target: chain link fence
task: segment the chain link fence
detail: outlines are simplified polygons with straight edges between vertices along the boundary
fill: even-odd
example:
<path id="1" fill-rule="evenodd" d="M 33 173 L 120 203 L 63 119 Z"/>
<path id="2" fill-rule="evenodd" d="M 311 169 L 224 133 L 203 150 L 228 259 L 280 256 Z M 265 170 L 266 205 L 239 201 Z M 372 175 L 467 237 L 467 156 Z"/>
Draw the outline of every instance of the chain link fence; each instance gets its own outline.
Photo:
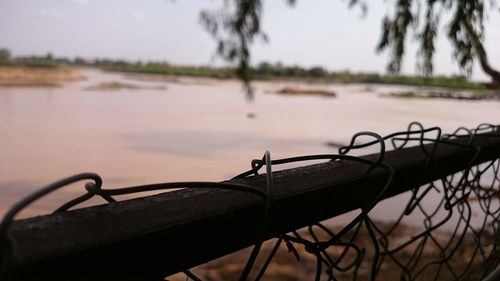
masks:
<path id="1" fill-rule="evenodd" d="M 488 161 L 479 163 L 477 158 L 482 148 L 475 143 L 478 138 L 500 138 L 499 126 L 484 124 L 472 129 L 460 128 L 451 134 L 443 134 L 438 127 L 427 128 L 414 121 L 403 131 L 383 136 L 370 132 L 361 132 L 353 136 L 349 145 L 340 148 L 338 154 L 326 155 L 310 155 L 274 160 L 267 151 L 262 158 L 251 161 L 251 168 L 235 177 L 236 182 L 188 182 L 166 183 L 111 189 L 103 189 L 103 181 L 98 175 L 89 173 L 77 175 L 61 180 L 43 188 L 17 203 L 6 213 L 0 226 L 1 280 L 16 280 L 15 269 L 16 247 L 9 230 L 14 222 L 15 215 L 38 199 L 46 195 L 75 182 L 86 181 L 84 194 L 71 200 L 57 208 L 54 212 L 66 212 L 95 197 L 100 197 L 106 202 L 115 202 L 117 196 L 149 191 L 170 190 L 181 188 L 229 190 L 247 194 L 263 201 L 262 218 L 255 230 L 258 237 L 263 237 L 251 248 L 191 269 L 187 268 L 180 274 L 171 275 L 167 280 L 390 280 L 500 280 L 497 267 L 500 262 L 499 250 L 500 234 L 500 148 Z M 376 195 L 370 198 L 344 198 L 363 202 L 360 209 L 349 214 L 349 219 L 340 223 L 335 221 L 315 222 L 306 227 L 287 233 L 270 232 L 273 214 L 276 210 L 273 172 L 279 165 L 319 160 L 357 163 L 365 179 L 381 171 L 388 175 Z M 408 192 L 390 199 L 389 190 L 397 184 L 395 168 L 385 162 L 386 153 L 391 150 L 403 150 L 411 146 L 420 147 L 420 152 L 425 158 L 425 171 L 439 174 L 438 180 L 432 180 L 422 185 L 411 186 Z M 456 173 L 441 173 L 434 160 L 437 146 L 463 148 L 471 151 L 469 162 Z M 238 179 L 253 177 L 265 171 L 266 189 L 238 183 Z M 352 156 L 363 149 L 377 152 L 368 157 Z M 361 180 L 363 188 L 374 188 Z M 382 219 L 377 215 L 380 211 L 386 214 Z M 421 176 L 424 180 L 429 176 L 424 172 Z"/>

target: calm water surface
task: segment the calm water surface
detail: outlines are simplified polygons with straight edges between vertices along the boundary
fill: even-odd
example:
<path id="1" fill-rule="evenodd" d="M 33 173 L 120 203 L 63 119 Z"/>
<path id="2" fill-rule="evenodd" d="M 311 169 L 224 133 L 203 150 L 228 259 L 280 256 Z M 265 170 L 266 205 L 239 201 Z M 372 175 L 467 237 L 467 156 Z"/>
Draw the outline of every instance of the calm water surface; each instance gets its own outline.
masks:
<path id="1" fill-rule="evenodd" d="M 0 160 L 0 215 L 17 200 L 44 185 L 63 177 L 82 172 L 95 172 L 103 177 L 105 187 L 109 188 L 158 182 L 196 180 L 221 181 L 249 168 L 251 159 L 260 158 L 265 150 L 271 150 L 273 158 L 316 153 L 336 153 L 336 149 L 324 144 L 330 142 L 345 144 L 355 132 L 369 130 L 382 134 L 405 129 L 409 122 L 417 120 L 428 126 L 440 126 L 447 132 L 459 126 L 472 127 L 483 122 L 500 123 L 500 103 L 483 101 L 400 99 L 380 97 L 381 93 L 397 91 L 406 88 L 400 87 L 353 85 L 318 85 L 318 87 L 335 91 L 338 98 L 303 96 L 295 97 L 272 94 L 286 84 L 277 82 L 255 82 L 256 93 L 255 102 L 247 103 L 238 81 L 219 81 L 207 79 L 179 78 L 174 81 L 146 81 L 140 77 L 84 69 L 85 80 L 68 84 L 59 88 L 0 88 L 0 145 L 2 153 Z M 23 215 L 30 215 L 47 211 L 81 191 L 82 186 L 74 186 L 59 192 L 37 204 Z M 101 82 L 122 82 L 144 87 L 137 90 L 86 90 Z M 250 119 L 249 112 L 256 117 Z"/>

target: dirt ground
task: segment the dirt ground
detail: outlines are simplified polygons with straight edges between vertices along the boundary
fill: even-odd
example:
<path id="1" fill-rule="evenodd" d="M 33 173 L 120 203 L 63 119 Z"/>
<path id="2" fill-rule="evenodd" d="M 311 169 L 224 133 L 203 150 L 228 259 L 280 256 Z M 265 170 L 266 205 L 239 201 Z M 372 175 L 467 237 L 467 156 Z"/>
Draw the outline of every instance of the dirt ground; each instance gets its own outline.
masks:
<path id="1" fill-rule="evenodd" d="M 484 237 L 480 248 L 473 236 L 468 236 L 460 242 L 452 242 L 449 251 L 442 251 L 435 241 L 441 245 L 446 245 L 449 241 L 450 233 L 436 233 L 422 246 L 422 239 L 408 245 L 393 255 L 384 257 L 375 280 L 414 280 L 481 280 L 481 276 L 487 265 L 484 261 L 483 254 L 487 256 L 492 251 L 491 247 L 494 243 L 495 237 Z M 303 245 L 293 243 L 293 246 L 301 260 L 282 243 L 273 260 L 266 271 L 261 280 L 276 281 L 285 281 L 314 280 L 317 269 L 317 263 L 316 256 L 308 252 Z M 192 269 L 193 273 L 204 281 L 221 281 L 238 280 L 252 249 L 246 249 Z M 370 280 L 374 255 L 373 245 L 366 230 L 360 230 L 354 241 L 364 254 L 356 273 L 358 279 L 353 279 L 354 273 L 354 268 L 343 271 L 334 268 L 334 276 L 337 280 Z M 400 226 L 397 231 L 388 237 L 389 244 L 391 249 L 402 244 L 418 233 L 417 229 L 405 226 Z M 249 280 L 253 280 L 277 240 L 270 240 L 264 244 L 253 270 Z M 354 251 L 350 250 L 345 253 L 345 258 L 339 263 L 340 267 L 348 268 L 350 264 L 356 261 L 357 256 Z M 326 251 L 333 261 L 341 256 L 345 248 L 341 246 L 331 246 Z M 176 274 L 165 279 L 172 281 L 186 281 L 186 274 Z M 444 263 L 442 253 L 448 254 L 452 249 L 456 249 L 451 258 Z M 329 241 L 329 236 L 323 232 L 317 232 L 320 241 Z M 321 280 L 329 280 L 326 273 L 327 269 L 323 264 Z M 309 234 L 304 231 L 300 233 L 303 238 L 310 238 Z M 404 272 L 409 268 L 410 276 L 404 276 Z M 419 259 L 415 259 L 415 254 L 419 250 Z M 334 232 L 341 228 L 333 228 Z"/>

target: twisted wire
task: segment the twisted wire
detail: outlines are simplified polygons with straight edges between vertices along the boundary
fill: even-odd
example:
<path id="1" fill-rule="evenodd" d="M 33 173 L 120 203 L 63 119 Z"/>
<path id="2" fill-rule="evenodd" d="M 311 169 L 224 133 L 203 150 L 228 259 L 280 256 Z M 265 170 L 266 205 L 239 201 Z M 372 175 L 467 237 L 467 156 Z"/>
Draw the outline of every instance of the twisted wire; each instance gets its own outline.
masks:
<path id="1" fill-rule="evenodd" d="M 308 254 L 314 259 L 314 280 L 384 280 L 384 272 L 398 272 L 398 280 L 496 280 L 500 273 L 498 266 L 500 259 L 500 164 L 499 158 L 480 164 L 475 164 L 481 149 L 473 144 L 477 137 L 498 137 L 499 126 L 484 123 L 472 129 L 461 127 L 450 134 L 442 134 L 440 127 L 426 128 L 418 122 L 411 122 L 406 130 L 383 136 L 370 132 L 361 132 L 354 135 L 347 146 L 339 148 L 338 154 L 323 154 L 299 156 L 281 159 L 271 159 L 271 155 L 267 150 L 262 158 L 252 160 L 250 169 L 237 175 L 233 179 L 259 175 L 265 169 L 266 191 L 244 184 L 205 182 L 185 182 L 163 183 L 112 189 L 103 189 L 103 181 L 97 174 L 85 173 L 63 179 L 47 186 L 18 202 L 5 215 L 0 225 L 0 249 L 2 253 L 0 264 L 0 280 L 8 280 L 12 262 L 15 252 L 8 231 L 17 214 L 32 203 L 46 195 L 75 182 L 87 181 L 84 186 L 85 193 L 56 208 L 54 212 L 64 212 L 76 207 L 94 197 L 98 197 L 109 203 L 116 201 L 116 196 L 149 191 L 158 191 L 185 188 L 210 188 L 247 193 L 260 198 L 264 203 L 262 220 L 254 232 L 260 239 L 253 247 L 237 279 L 241 281 L 248 280 L 262 280 L 282 248 L 299 261 Z M 269 233 L 274 202 L 273 187 L 273 166 L 313 160 L 357 162 L 364 171 L 363 188 L 380 190 L 373 198 L 368 198 L 355 217 L 342 227 L 333 226 L 323 222 L 317 222 L 303 229 L 285 233 L 270 233 L 276 238 L 269 252 L 264 254 L 263 245 Z M 393 167 L 383 164 L 388 145 L 395 151 L 416 143 L 425 157 L 426 171 L 435 169 L 433 161 L 437 146 L 449 146 L 474 150 L 464 170 L 451 175 L 443 175 L 437 180 L 410 189 L 408 198 L 396 219 L 384 222 L 378 221 L 372 217 L 372 210 L 382 204 L 387 191 L 394 182 L 395 173 Z M 383 170 L 388 176 L 381 186 L 372 186 L 366 181 L 377 168 Z M 348 153 L 365 148 L 377 149 L 374 159 L 349 155 Z M 410 228 L 413 233 L 408 237 L 405 233 L 409 228 L 404 221 L 410 217 L 421 217 L 421 225 Z M 190 269 L 184 269 L 185 278 L 199 281 L 204 280 Z M 258 257 L 262 255 L 263 259 L 259 266 Z M 360 142 L 362 138 L 372 138 L 368 141 Z M 298 246 L 303 247 L 304 251 L 299 251 Z"/>

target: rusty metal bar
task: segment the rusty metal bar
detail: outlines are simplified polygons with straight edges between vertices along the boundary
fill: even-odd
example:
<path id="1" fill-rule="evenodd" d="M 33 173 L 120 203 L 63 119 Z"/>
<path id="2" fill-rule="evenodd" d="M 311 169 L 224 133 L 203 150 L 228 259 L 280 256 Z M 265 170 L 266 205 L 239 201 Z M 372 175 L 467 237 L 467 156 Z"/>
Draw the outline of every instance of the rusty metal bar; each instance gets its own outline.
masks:
<path id="1" fill-rule="evenodd" d="M 202 189 L 193 190 L 187 189 L 167 193 L 71 211 L 15 221 L 9 231 L 16 251 L 13 274 L 13 280 L 163 280 L 164 276 L 204 263 L 255 244 L 260 238 L 256 231 L 262 219 L 265 202 L 261 198 L 237 191 Z M 363 207 L 379 194 L 388 175 L 385 170 L 377 168 L 366 178 L 363 164 L 346 161 L 329 162 L 274 172 L 273 176 L 274 208 L 265 238 L 272 238 L 275 234 L 284 233 Z M 386 152 L 383 163 L 395 169 L 395 178 L 391 187 L 383 196 L 387 198 L 464 169 L 476 151 L 470 147 L 462 147 L 438 143 L 430 167 L 420 146 Z M 498 132 L 475 136 L 473 145 L 482 149 L 472 165 L 500 158 L 500 138 Z M 232 180 L 226 182 L 249 185 L 264 190 L 266 186 L 265 174 L 251 177 Z M 373 159 L 379 155 L 367 155 L 365 159 Z M 466 143 L 467 139 L 459 139 L 456 143 Z"/>

